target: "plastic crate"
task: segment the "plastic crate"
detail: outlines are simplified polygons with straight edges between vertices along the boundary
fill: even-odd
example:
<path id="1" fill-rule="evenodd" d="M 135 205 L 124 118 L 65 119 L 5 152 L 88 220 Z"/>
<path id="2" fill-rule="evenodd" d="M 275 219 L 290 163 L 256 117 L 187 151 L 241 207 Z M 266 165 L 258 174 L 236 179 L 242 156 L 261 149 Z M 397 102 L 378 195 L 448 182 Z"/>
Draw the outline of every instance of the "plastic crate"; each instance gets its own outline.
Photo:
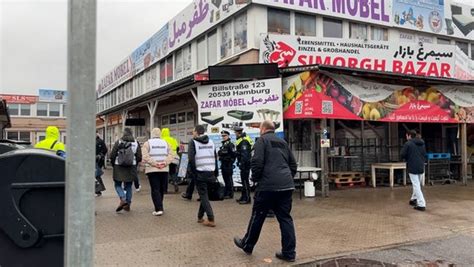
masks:
<path id="1" fill-rule="evenodd" d="M 449 160 L 451 158 L 451 154 L 449 153 L 427 153 L 427 158 L 430 160 Z"/>

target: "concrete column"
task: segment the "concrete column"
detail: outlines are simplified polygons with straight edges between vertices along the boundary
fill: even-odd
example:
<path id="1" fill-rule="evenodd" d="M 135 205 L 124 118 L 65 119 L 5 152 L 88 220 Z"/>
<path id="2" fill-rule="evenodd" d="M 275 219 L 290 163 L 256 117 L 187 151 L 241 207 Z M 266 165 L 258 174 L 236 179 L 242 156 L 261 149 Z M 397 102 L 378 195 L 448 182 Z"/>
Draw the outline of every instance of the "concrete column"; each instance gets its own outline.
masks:
<path id="1" fill-rule="evenodd" d="M 464 185 L 467 185 L 468 166 L 468 162 L 467 147 L 467 124 L 462 122 L 461 127 L 461 135 L 460 133 L 461 139 L 461 145 L 460 143 L 461 149 L 461 154 L 462 164 L 461 173 L 462 181 Z"/>
<path id="2" fill-rule="evenodd" d="M 321 170 L 322 188 L 322 193 L 323 197 L 328 197 L 329 195 L 329 191 L 328 174 L 329 170 L 328 169 L 328 161 L 327 148 L 322 148 L 321 146 L 320 150 L 321 155 L 321 166 L 322 172 Z M 321 139 L 323 139 L 323 132 L 327 127 L 327 119 L 321 119 L 321 123 L 320 127 L 321 131 Z"/>
<path id="3" fill-rule="evenodd" d="M 154 119 L 158 105 L 158 100 L 154 100 L 154 101 L 148 103 L 147 106 L 150 116 L 150 128 L 149 130 L 151 135 L 151 133 L 153 128 L 155 128 L 154 123 Z"/>
<path id="4" fill-rule="evenodd" d="M 122 131 L 124 130 L 125 126 L 126 119 L 128 115 L 128 110 L 124 110 L 121 112 L 122 126 Z"/>
<path id="5" fill-rule="evenodd" d="M 67 107 L 67 125 L 68 147 L 66 164 L 65 213 L 65 257 L 64 266 L 71 267 L 88 267 L 94 265 L 95 223 L 94 211 L 95 207 L 93 178 L 95 171 L 95 157 L 96 99 L 96 11 L 97 7 L 96 0 L 86 0 L 78 1 L 68 0 L 68 26 L 67 85 L 69 100 Z"/>

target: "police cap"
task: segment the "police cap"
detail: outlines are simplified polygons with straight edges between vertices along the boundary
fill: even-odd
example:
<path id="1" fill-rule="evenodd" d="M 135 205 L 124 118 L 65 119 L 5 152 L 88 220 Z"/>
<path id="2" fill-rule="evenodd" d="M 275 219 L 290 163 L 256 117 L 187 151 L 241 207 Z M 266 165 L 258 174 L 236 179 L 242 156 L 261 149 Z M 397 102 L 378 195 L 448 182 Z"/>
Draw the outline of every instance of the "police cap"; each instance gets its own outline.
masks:
<path id="1" fill-rule="evenodd" d="M 228 131 L 224 130 L 222 132 L 221 130 L 221 135 L 225 135 L 230 136 L 230 133 Z"/>
<path id="2" fill-rule="evenodd" d="M 239 126 L 236 126 L 232 129 L 236 132 L 242 132 L 243 130 L 243 128 Z"/>

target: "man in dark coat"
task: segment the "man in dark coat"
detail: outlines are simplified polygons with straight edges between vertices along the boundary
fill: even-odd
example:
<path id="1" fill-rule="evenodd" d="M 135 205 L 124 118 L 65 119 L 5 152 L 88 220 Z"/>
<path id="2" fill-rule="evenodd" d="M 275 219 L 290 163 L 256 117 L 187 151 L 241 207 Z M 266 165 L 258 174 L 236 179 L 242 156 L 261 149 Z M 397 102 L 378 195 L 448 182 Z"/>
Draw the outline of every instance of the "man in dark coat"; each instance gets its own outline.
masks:
<path id="1" fill-rule="evenodd" d="M 422 211 L 426 211 L 426 204 L 421 188 L 422 179 L 424 179 L 424 165 L 426 161 L 426 150 L 424 141 L 418 136 L 416 130 L 410 130 L 406 135 L 407 141 L 403 147 L 401 153 L 401 157 L 406 161 L 407 169 L 412 184 L 413 190 L 411 199 L 408 203 L 413 206 L 415 210 Z"/>
<path id="2" fill-rule="evenodd" d="M 108 151 L 107 147 L 105 143 L 100 137 L 99 133 L 96 133 L 96 171 L 95 175 L 96 181 L 96 185 L 95 192 L 97 196 L 101 196 L 103 194 L 100 192 L 105 191 L 105 186 L 101 177 L 103 173 L 102 169 L 105 165 L 105 159 Z"/>
<path id="3" fill-rule="evenodd" d="M 233 198 L 233 173 L 234 163 L 236 158 L 235 151 L 235 147 L 230 138 L 230 132 L 223 130 L 221 133 L 222 139 L 222 143 L 220 148 L 218 152 L 219 160 L 221 163 L 221 170 L 223 178 L 225 185 L 225 191 L 224 198 L 229 199 Z"/>
<path id="4" fill-rule="evenodd" d="M 295 250 L 296 244 L 295 230 L 292 218 L 290 214 L 292 206 L 292 196 L 294 189 L 294 183 L 293 178 L 297 171 L 297 163 L 287 143 L 282 139 L 274 135 L 275 127 L 273 121 L 265 120 L 260 127 L 260 132 L 261 136 L 257 141 L 254 147 L 254 154 L 251 161 L 252 175 L 252 180 L 257 184 L 251 218 L 248 227 L 247 232 L 242 239 L 235 237 L 234 244 L 248 254 L 251 254 L 258 240 L 265 219 L 269 210 L 273 210 L 280 225 L 282 244 L 282 250 L 274 255 L 279 259 L 291 262 L 295 261 L 296 254 Z"/>
<path id="5" fill-rule="evenodd" d="M 251 138 L 245 133 L 241 127 L 234 128 L 237 139 L 235 144 L 236 148 L 237 163 L 238 167 L 239 165 L 242 188 L 242 193 L 240 198 L 236 200 L 239 204 L 251 204 L 250 187 L 250 183 L 249 179 L 250 171 L 251 166 L 250 165 L 253 142 Z"/>

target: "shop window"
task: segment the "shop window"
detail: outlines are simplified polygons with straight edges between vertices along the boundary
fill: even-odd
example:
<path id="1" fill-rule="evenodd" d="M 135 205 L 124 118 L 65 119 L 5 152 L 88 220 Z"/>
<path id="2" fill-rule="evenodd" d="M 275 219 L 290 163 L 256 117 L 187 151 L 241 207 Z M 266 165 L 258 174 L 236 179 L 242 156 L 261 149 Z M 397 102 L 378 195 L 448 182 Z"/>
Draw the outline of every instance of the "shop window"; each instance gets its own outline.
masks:
<path id="1" fill-rule="evenodd" d="M 452 42 L 448 39 L 437 38 L 437 44 L 446 45 L 450 45 L 451 43 Z"/>
<path id="2" fill-rule="evenodd" d="M 366 40 L 367 40 L 368 36 L 367 31 L 367 25 L 356 23 L 349 23 L 349 36 L 351 39 Z"/>
<path id="3" fill-rule="evenodd" d="M 474 60 L 474 43 L 471 43 L 471 59 Z"/>
<path id="4" fill-rule="evenodd" d="M 323 18 L 323 35 L 324 37 L 335 38 L 342 38 L 343 34 L 343 25 L 342 20 L 339 20 L 327 18 Z"/>
<path id="5" fill-rule="evenodd" d="M 178 50 L 175 55 L 175 71 L 176 79 L 178 79 L 182 77 L 183 71 L 183 54 L 182 50 Z"/>
<path id="6" fill-rule="evenodd" d="M 169 123 L 172 124 L 172 125 L 177 123 L 177 121 L 176 114 L 171 114 L 169 117 Z"/>
<path id="7" fill-rule="evenodd" d="M 30 116 L 31 114 L 31 105 L 29 104 L 21 104 L 20 108 L 20 112 L 21 116 Z"/>
<path id="8" fill-rule="evenodd" d="M 244 13 L 235 18 L 234 23 L 234 53 L 238 53 L 246 49 L 247 49 L 247 15 L 248 14 Z"/>
<path id="9" fill-rule="evenodd" d="M 28 142 L 32 141 L 30 139 L 30 132 L 20 132 L 19 135 L 19 140 Z"/>
<path id="10" fill-rule="evenodd" d="M 160 85 L 162 85 L 166 83 L 166 65 L 165 61 L 161 61 L 163 62 L 160 62 Z"/>
<path id="11" fill-rule="evenodd" d="M 225 58 L 231 55 L 232 55 L 232 21 L 230 21 L 225 24 L 222 27 L 221 42 L 221 46 L 220 50 L 221 54 L 221 58 Z"/>
<path id="12" fill-rule="evenodd" d="M 202 37 L 197 40 L 197 66 L 199 70 L 200 70 L 206 67 L 207 63 L 206 62 L 206 42 L 205 37 Z"/>
<path id="13" fill-rule="evenodd" d="M 59 117 L 60 115 L 60 104 L 49 104 L 49 116 L 52 117 Z"/>
<path id="14" fill-rule="evenodd" d="M 173 57 L 171 56 L 172 57 L 168 57 L 166 61 L 166 80 L 167 82 L 171 82 L 173 79 Z"/>
<path id="15" fill-rule="evenodd" d="M 388 41 L 388 30 L 389 29 L 372 26 L 371 29 L 371 40 L 378 41 Z"/>
<path id="16" fill-rule="evenodd" d="M 186 121 L 189 122 L 194 122 L 194 112 L 187 112 Z"/>
<path id="17" fill-rule="evenodd" d="M 207 39 L 207 48 L 208 60 L 208 64 L 211 65 L 215 64 L 217 61 L 217 31 L 215 30 L 208 34 Z"/>
<path id="18" fill-rule="evenodd" d="M 267 20 L 268 26 L 268 33 L 285 34 L 290 34 L 290 12 L 288 11 L 278 9 L 268 8 Z"/>
<path id="19" fill-rule="evenodd" d="M 456 46 L 460 48 L 467 56 L 469 52 L 468 43 L 462 42 L 461 42 L 456 41 Z"/>
<path id="20" fill-rule="evenodd" d="M 295 31 L 296 35 L 301 36 L 316 36 L 316 19 L 314 16 L 297 13 L 295 15 Z"/>
<path id="21" fill-rule="evenodd" d="M 47 116 L 48 114 L 48 105 L 45 103 L 38 103 L 37 106 L 37 116 Z"/>
<path id="22" fill-rule="evenodd" d="M 17 141 L 19 136 L 18 132 L 7 132 L 7 139 L 11 140 L 15 140 Z"/>
<path id="23" fill-rule="evenodd" d="M 191 50 L 191 45 L 189 45 L 184 48 L 183 49 L 183 76 L 186 75 L 191 74 L 192 59 L 191 56 L 192 55 Z"/>
<path id="24" fill-rule="evenodd" d="M 180 113 L 178 113 L 178 123 L 182 123 L 186 122 L 186 113 L 184 112 Z"/>
<path id="25" fill-rule="evenodd" d="M 168 125 L 169 123 L 169 118 L 167 114 L 166 116 L 162 116 L 161 125 L 161 126 Z"/>
<path id="26" fill-rule="evenodd" d="M 19 104 L 8 104 L 9 115 L 10 114 L 12 116 L 18 116 L 19 114 Z"/>

